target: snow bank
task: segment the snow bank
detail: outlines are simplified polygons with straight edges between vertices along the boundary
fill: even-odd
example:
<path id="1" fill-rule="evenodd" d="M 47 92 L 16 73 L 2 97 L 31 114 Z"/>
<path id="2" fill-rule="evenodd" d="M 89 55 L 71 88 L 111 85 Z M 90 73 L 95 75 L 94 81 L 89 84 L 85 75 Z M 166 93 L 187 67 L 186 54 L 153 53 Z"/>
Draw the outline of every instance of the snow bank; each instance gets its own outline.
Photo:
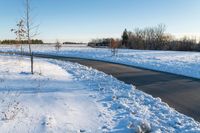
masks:
<path id="1" fill-rule="evenodd" d="M 160 51 L 140 50 L 135 50 L 119 49 L 116 56 L 112 56 L 111 50 L 107 49 L 101 49 L 85 47 L 63 47 L 59 52 L 55 50 L 54 45 L 49 45 L 51 46 L 45 45 L 46 46 L 39 45 L 35 45 L 37 46 L 33 46 L 33 50 L 35 53 L 39 53 L 55 55 L 70 57 L 76 57 L 90 59 L 106 61 L 134 66 L 159 71 L 167 72 L 182 75 L 200 79 L 200 53 L 198 52 L 186 52 L 164 51 Z M 9 46 L 2 46 L 1 50 L 4 51 L 19 51 L 20 48 L 16 48 L 13 46 L 7 45 Z M 26 52 L 28 50 L 26 46 L 25 45 L 24 49 Z"/>
<path id="2" fill-rule="evenodd" d="M 200 124 L 191 118 L 177 112 L 159 99 L 156 99 L 136 89 L 133 85 L 128 85 L 110 76 L 96 70 L 77 64 L 66 62 L 51 60 L 35 60 L 35 74 L 31 75 L 29 72 L 29 61 L 27 58 L 3 56 L 0 56 L 0 117 L 0 131 L 3 133 L 11 132 L 22 133 L 55 132 L 59 133 L 72 132 L 87 132 L 91 133 L 114 132 L 118 133 L 125 132 L 200 132 Z"/>
<path id="3" fill-rule="evenodd" d="M 141 91 L 137 90 L 134 86 L 126 84 L 110 76 L 96 70 L 77 64 L 70 67 L 65 65 L 60 62 L 56 62 L 61 66 L 68 71 L 73 74 L 76 80 L 84 84 L 90 91 L 95 92 L 89 96 L 95 98 L 97 103 L 101 103 L 98 110 L 102 110 L 98 117 L 103 120 L 108 120 L 102 128 L 103 132 L 120 132 L 118 133 L 125 132 L 163 132 L 200 132 L 200 126 L 198 122 L 196 122 L 191 118 L 179 113 L 173 109 L 168 106 L 167 104 L 162 102 L 161 99 L 157 98 L 156 99 L 149 95 Z"/>

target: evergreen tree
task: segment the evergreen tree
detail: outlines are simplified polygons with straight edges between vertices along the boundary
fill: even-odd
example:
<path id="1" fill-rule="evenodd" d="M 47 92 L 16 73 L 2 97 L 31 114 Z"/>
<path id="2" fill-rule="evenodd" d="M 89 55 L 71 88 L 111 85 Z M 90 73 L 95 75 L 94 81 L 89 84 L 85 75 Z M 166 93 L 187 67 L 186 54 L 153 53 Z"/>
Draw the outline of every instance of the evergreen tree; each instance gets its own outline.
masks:
<path id="1" fill-rule="evenodd" d="M 129 46 L 127 46 L 129 38 L 127 30 L 125 29 L 122 36 L 122 46 L 125 47 L 123 46 L 127 47 Z"/>

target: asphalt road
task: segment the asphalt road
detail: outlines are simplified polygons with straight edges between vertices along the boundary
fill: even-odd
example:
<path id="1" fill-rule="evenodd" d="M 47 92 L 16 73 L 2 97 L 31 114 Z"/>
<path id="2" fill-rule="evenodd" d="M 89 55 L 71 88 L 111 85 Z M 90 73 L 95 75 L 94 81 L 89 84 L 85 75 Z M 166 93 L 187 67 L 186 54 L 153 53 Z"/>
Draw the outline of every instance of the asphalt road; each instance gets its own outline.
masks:
<path id="1" fill-rule="evenodd" d="M 49 58 L 57 59 L 67 61 L 76 62 L 83 65 L 91 67 L 104 72 L 108 74 L 112 75 L 118 79 L 125 82 L 126 83 L 135 85 L 138 89 L 150 94 L 154 97 L 159 97 L 171 107 L 184 114 L 191 117 L 200 122 L 200 80 L 198 79 L 190 78 L 183 76 L 176 75 L 162 72 L 157 72 L 155 71 L 138 68 L 123 65 L 104 62 L 91 60 L 71 58 L 68 58 L 59 56 L 55 57 L 56 56 L 42 55 L 35 55 L 36 57 Z"/>
<path id="2" fill-rule="evenodd" d="M 76 62 L 83 65 L 91 67 L 104 72 L 108 74 L 112 75 L 118 79 L 125 82 L 126 83 L 135 85 L 138 89 L 150 94 L 154 97 L 159 97 L 171 107 L 175 108 L 178 111 L 184 114 L 194 118 L 196 120 L 200 122 L 200 80 L 195 79 L 171 74 L 142 69 L 127 66 L 109 63 L 104 62 L 96 61 L 81 59 L 68 59 L 70 58 L 64 59 L 62 57 L 62 60 L 70 61 L 72 62 Z"/>

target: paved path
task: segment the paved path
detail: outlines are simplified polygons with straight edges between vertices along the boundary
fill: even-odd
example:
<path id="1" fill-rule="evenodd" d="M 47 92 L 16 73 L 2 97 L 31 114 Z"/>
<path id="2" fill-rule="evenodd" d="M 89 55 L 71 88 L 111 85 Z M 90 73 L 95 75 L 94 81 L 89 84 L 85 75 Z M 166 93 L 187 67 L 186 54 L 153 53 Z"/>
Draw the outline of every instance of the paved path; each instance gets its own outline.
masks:
<path id="1" fill-rule="evenodd" d="M 38 57 L 49 58 L 59 59 L 67 61 L 76 62 L 86 66 L 92 67 L 96 69 L 104 72 L 108 74 L 112 75 L 118 79 L 125 82 L 126 83 L 136 85 L 137 89 L 141 90 L 155 97 L 159 97 L 170 106 L 174 108 L 178 111 L 184 114 L 194 118 L 196 120 L 200 122 L 200 80 L 172 74 L 148 70 L 132 67 L 122 65 L 103 62 L 90 60 L 80 59 L 75 59 L 63 57 L 47 56 L 41 55 L 37 55 Z"/>
<path id="2" fill-rule="evenodd" d="M 160 97 L 163 101 L 167 103 L 178 111 L 184 114 L 192 117 L 196 120 L 200 122 L 200 80 L 185 77 L 166 73 L 158 72 L 147 70 L 131 67 L 115 64 L 96 61 L 87 60 L 81 59 L 63 59 L 65 60 L 79 63 L 83 65 L 92 67 L 96 69 L 112 75 L 118 79 L 125 82 L 126 83 L 136 85 L 137 89 L 141 90 L 156 97 Z"/>

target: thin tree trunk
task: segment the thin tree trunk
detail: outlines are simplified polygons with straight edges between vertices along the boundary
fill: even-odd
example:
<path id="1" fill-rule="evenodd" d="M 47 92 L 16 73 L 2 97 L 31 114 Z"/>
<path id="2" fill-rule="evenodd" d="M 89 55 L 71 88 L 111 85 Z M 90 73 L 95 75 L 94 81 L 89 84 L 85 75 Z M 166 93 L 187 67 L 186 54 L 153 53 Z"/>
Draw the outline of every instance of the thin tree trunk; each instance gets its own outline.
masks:
<path id="1" fill-rule="evenodd" d="M 33 69 L 33 53 L 31 53 L 31 74 L 34 74 Z"/>
<path id="2" fill-rule="evenodd" d="M 27 36 L 29 48 L 29 53 L 31 57 L 31 72 L 33 75 L 33 54 L 31 48 L 30 32 L 30 5 L 29 0 L 26 0 L 26 18 L 27 32 Z"/>

